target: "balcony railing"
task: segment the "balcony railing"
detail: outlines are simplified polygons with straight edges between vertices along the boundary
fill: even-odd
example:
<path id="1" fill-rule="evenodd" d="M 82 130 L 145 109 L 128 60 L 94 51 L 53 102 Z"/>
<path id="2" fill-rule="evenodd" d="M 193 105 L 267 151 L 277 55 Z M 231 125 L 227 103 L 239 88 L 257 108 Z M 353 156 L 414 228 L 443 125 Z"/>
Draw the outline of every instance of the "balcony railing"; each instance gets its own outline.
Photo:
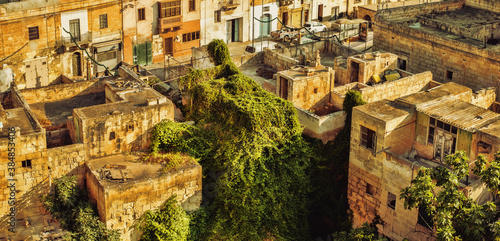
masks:
<path id="1" fill-rule="evenodd" d="M 162 33 L 166 30 L 165 29 L 177 27 L 182 27 L 182 15 L 176 15 L 178 16 L 174 16 L 162 18 L 158 18 L 158 29 L 160 33 Z"/>
<path id="2" fill-rule="evenodd" d="M 225 11 L 233 10 L 237 8 L 240 4 L 237 0 L 226 0 L 221 2 L 221 6 L 224 10 Z"/>
<path id="3" fill-rule="evenodd" d="M 74 36 L 75 39 L 78 44 L 81 45 L 90 43 L 92 40 L 92 35 L 90 32 L 86 32 L 88 33 L 82 34 L 79 36 Z M 67 36 L 69 37 L 60 37 L 62 38 L 58 41 L 59 43 L 60 44 L 68 47 L 75 46 L 76 46 L 72 40 L 71 37 Z"/>
<path id="4" fill-rule="evenodd" d="M 281 6 L 285 6 L 293 4 L 293 0 L 281 0 L 279 1 L 280 5 Z"/>

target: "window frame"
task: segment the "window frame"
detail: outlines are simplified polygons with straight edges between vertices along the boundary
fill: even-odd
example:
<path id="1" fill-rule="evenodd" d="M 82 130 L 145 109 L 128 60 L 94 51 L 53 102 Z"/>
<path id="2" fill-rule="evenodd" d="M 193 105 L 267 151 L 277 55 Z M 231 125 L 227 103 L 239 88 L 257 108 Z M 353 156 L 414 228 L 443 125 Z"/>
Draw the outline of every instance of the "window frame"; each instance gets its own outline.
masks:
<path id="1" fill-rule="evenodd" d="M 32 160 L 30 159 L 25 159 L 27 160 L 23 160 L 21 163 L 21 166 L 24 168 L 32 168 Z"/>
<path id="2" fill-rule="evenodd" d="M 360 146 L 362 146 L 365 148 L 374 152 L 376 151 L 377 138 L 376 133 L 375 131 L 368 128 L 364 126 L 360 125 Z M 366 136 L 366 138 L 363 137 Z"/>
<path id="3" fill-rule="evenodd" d="M 104 29 L 108 28 L 108 21 L 107 14 L 103 14 L 99 15 L 99 24 L 100 29 Z"/>
<path id="4" fill-rule="evenodd" d="M 145 8 L 139 8 L 138 11 L 138 21 L 141 21 L 146 20 Z"/>
<path id="5" fill-rule="evenodd" d="M 39 35 L 39 30 L 38 26 L 33 26 L 35 27 L 28 27 L 28 35 L 29 41 L 36 40 L 38 40 L 40 36 Z M 36 37 L 35 34 L 35 30 L 36 32 Z"/>
<path id="6" fill-rule="evenodd" d="M 214 11 L 214 22 L 217 23 L 221 22 L 221 10 L 218 10 Z"/>
<path id="7" fill-rule="evenodd" d="M 189 12 L 196 11 L 196 0 L 189 0 L 188 3 L 188 10 Z"/>
<path id="8" fill-rule="evenodd" d="M 175 0 L 173 1 L 163 2 L 159 2 L 160 6 L 160 18 L 167 18 L 171 17 L 180 16 L 182 15 L 182 4 L 180 0 Z"/>
<path id="9" fill-rule="evenodd" d="M 395 210 L 396 209 L 397 197 L 396 195 L 390 192 L 388 192 L 387 205 L 387 206 L 393 210 Z"/>

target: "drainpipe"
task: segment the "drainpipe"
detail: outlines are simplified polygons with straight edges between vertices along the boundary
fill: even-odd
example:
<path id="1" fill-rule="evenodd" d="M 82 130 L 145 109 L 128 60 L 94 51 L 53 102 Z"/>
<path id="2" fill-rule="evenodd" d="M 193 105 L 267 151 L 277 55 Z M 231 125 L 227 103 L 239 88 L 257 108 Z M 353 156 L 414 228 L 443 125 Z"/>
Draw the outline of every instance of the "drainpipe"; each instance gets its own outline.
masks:
<path id="1" fill-rule="evenodd" d="M 255 52 L 254 42 L 255 36 L 254 37 L 255 33 L 254 25 L 255 13 L 255 2 L 256 1 L 252 0 L 252 28 L 251 27 L 252 31 L 252 48 L 254 51 Z"/>

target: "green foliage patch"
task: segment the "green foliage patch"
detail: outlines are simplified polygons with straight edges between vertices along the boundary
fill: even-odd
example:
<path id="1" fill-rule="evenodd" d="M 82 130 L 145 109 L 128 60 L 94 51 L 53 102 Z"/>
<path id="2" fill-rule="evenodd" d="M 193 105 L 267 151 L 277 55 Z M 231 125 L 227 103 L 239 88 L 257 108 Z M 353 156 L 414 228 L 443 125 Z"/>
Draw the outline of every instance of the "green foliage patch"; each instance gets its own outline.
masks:
<path id="1" fill-rule="evenodd" d="M 47 210 L 51 212 L 52 216 L 56 218 L 64 229 L 68 230 L 67 240 L 92 241 L 120 241 L 119 234 L 116 230 L 111 230 L 106 228 L 104 223 L 99 220 L 95 207 L 90 201 L 86 192 L 77 187 L 76 177 L 62 176 L 64 177 L 54 179 L 55 192 L 52 194 L 45 195 L 42 199 L 44 205 Z"/>

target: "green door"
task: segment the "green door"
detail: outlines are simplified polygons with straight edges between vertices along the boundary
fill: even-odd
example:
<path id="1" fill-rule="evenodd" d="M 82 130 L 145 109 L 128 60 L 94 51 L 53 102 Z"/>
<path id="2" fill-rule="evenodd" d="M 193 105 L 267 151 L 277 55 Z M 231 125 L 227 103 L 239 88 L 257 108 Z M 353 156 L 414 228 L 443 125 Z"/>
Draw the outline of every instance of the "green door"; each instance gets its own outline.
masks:
<path id="1" fill-rule="evenodd" d="M 134 64 L 143 65 L 147 65 L 152 63 L 152 47 L 151 42 L 147 42 L 142 44 L 136 45 L 133 46 L 133 54 Z"/>
<path id="2" fill-rule="evenodd" d="M 270 23 L 271 18 L 270 14 L 264 14 L 261 18 L 260 28 L 261 28 L 260 32 L 260 36 L 265 36 L 270 34 L 271 26 L 270 27 L 271 21 Z"/>

